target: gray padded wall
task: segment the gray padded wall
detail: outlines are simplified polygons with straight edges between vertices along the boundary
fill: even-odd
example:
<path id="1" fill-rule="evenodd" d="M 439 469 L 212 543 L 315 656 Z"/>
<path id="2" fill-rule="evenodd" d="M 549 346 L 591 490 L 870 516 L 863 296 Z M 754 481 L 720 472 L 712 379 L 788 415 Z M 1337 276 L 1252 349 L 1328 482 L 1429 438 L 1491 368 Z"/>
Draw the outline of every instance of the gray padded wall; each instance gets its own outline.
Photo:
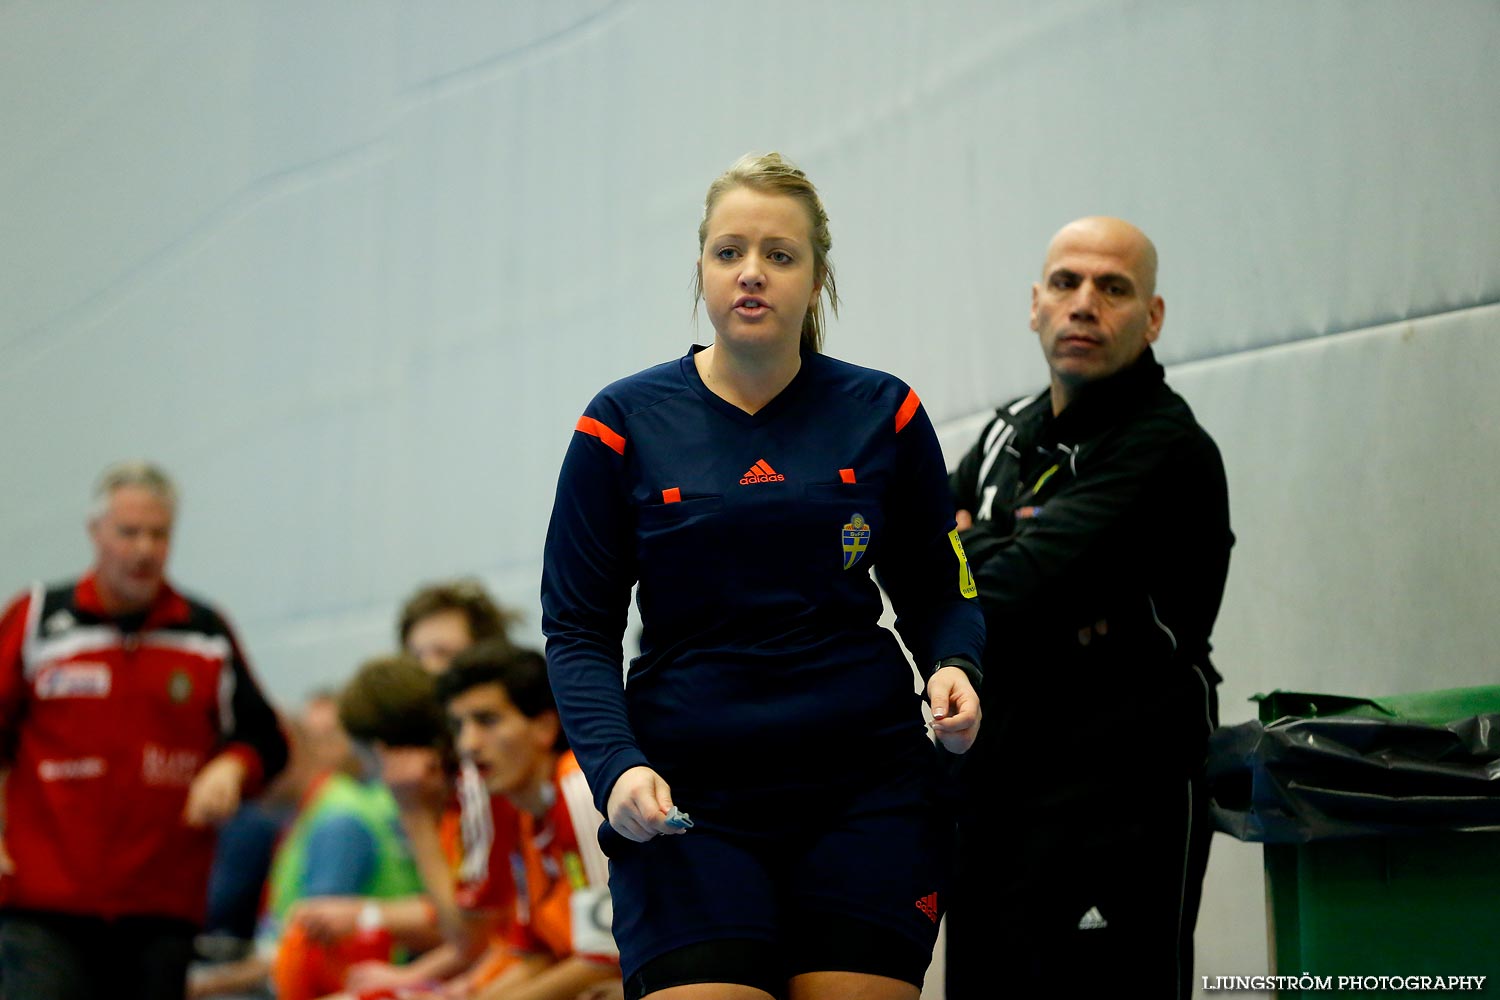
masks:
<path id="1" fill-rule="evenodd" d="M 0 4 L 0 461 L 0 588 L 71 574 L 89 559 L 81 524 L 90 478 L 113 457 L 146 453 L 168 464 L 185 486 L 173 576 L 228 607 L 271 691 L 287 702 L 389 644 L 394 605 L 418 580 L 476 571 L 536 626 L 535 590 L 553 480 L 577 412 L 605 382 L 681 352 L 693 337 L 689 283 L 701 193 L 716 172 L 745 150 L 779 148 L 800 161 L 825 191 L 845 306 L 828 339 L 831 354 L 900 373 L 921 393 L 956 458 L 984 409 L 1042 384 L 1045 373 L 1025 316 L 1047 236 L 1069 218 L 1098 211 L 1130 217 L 1158 241 L 1168 310 L 1160 354 L 1226 455 L 1238 543 L 1217 640 L 1226 721 L 1249 718 L 1248 694 L 1278 686 L 1375 694 L 1492 680 L 1500 547 L 1487 506 L 1497 490 L 1500 262 L 1500 6 L 1488 0 L 1190 3 L 768 2 L 745 8 L 686 1 L 11 3 Z M 1219 837 L 1200 929 L 1200 973 L 1249 974 L 1265 966 L 1258 851 Z"/>

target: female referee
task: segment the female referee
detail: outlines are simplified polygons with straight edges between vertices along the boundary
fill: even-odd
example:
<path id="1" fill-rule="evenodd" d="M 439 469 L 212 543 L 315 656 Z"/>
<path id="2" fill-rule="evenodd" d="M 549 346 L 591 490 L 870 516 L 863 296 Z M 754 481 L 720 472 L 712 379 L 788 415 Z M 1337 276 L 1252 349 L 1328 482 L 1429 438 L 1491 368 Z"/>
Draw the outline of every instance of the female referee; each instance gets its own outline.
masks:
<path id="1" fill-rule="evenodd" d="M 940 447 L 917 394 L 891 375 L 832 360 L 821 353 L 822 299 L 837 309 L 827 218 L 816 190 L 800 169 L 774 153 L 742 158 L 710 185 L 698 237 L 697 288 L 716 333 L 714 344 L 609 385 L 585 408 L 563 463 L 546 544 L 542 593 L 549 671 L 564 725 L 600 808 L 626 996 L 674 1000 L 757 998 L 915 1000 L 931 955 L 946 891 L 951 824 L 933 794 L 937 754 L 925 732 L 910 666 L 894 636 L 877 624 L 883 605 L 870 571 L 875 569 L 897 612 L 897 629 L 924 673 L 937 739 L 952 752 L 967 750 L 979 729 L 978 669 L 984 626 L 957 534 Z M 638 582 L 642 648 L 622 688 L 622 639 L 631 587 Z"/>

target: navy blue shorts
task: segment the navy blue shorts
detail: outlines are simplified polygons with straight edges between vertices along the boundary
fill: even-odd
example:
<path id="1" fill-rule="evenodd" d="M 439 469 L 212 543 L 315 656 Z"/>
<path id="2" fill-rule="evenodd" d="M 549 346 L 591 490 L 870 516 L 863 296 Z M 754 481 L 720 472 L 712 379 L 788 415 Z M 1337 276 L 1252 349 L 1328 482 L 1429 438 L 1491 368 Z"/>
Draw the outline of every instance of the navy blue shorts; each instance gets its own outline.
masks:
<path id="1" fill-rule="evenodd" d="M 715 941 L 758 942 L 772 947 L 759 953 L 776 956 L 786 977 L 810 971 L 848 971 L 893 976 L 919 985 L 933 949 L 946 896 L 953 845 L 953 817 L 936 793 L 935 753 L 911 757 L 902 767 L 878 775 L 878 782 L 854 789 L 704 790 L 672 783 L 674 802 L 691 816 L 696 826 L 682 836 L 661 836 L 639 845 L 603 826 L 600 841 L 610 859 L 610 886 L 614 909 L 614 933 L 627 981 L 649 962 L 680 949 Z M 875 947 L 850 949 L 848 939 L 862 927 Z M 741 981 L 728 972 L 702 981 Z"/>

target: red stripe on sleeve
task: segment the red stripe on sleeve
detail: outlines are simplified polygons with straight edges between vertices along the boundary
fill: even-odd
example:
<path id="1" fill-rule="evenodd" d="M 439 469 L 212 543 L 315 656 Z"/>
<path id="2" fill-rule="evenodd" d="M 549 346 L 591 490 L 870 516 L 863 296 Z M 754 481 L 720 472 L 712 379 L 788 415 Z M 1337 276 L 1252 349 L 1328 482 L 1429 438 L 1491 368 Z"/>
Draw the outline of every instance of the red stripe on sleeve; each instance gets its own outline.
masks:
<path id="1" fill-rule="evenodd" d="M 662 491 L 662 495 L 663 503 L 676 503 L 681 501 L 681 497 L 680 488 L 674 487 Z"/>
<path id="2" fill-rule="evenodd" d="M 908 394 L 895 416 L 895 431 L 898 433 L 904 429 L 916 412 L 920 405 L 920 399 L 914 390 L 909 389 Z"/>
<path id="3" fill-rule="evenodd" d="M 851 468 L 839 469 L 840 478 L 843 483 L 852 484 L 856 482 L 855 471 Z"/>
<path id="4" fill-rule="evenodd" d="M 626 439 L 603 423 L 593 418 L 586 416 L 581 416 L 574 428 L 578 431 L 594 436 L 617 453 L 623 455 L 626 443 Z"/>

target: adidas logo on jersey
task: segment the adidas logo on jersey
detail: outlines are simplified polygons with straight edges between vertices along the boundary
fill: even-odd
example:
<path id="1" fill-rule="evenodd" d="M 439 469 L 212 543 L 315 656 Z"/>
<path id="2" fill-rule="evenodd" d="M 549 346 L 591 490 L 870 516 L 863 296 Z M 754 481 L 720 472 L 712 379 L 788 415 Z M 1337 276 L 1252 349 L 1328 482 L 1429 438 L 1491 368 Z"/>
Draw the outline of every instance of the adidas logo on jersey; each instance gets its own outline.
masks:
<path id="1" fill-rule="evenodd" d="M 785 480 L 784 476 L 777 473 L 765 460 L 761 459 L 755 465 L 751 467 L 739 481 L 741 485 L 747 485 L 770 482 L 780 482 Z"/>
<path id="2" fill-rule="evenodd" d="M 1079 930 L 1093 930 L 1106 928 L 1109 924 L 1103 917 L 1098 908 L 1094 906 L 1085 913 L 1077 925 Z"/>
<path id="3" fill-rule="evenodd" d="M 918 900 L 915 904 L 917 908 L 933 922 L 937 923 L 939 919 L 938 904 L 938 898 L 936 893 L 932 893 Z"/>

